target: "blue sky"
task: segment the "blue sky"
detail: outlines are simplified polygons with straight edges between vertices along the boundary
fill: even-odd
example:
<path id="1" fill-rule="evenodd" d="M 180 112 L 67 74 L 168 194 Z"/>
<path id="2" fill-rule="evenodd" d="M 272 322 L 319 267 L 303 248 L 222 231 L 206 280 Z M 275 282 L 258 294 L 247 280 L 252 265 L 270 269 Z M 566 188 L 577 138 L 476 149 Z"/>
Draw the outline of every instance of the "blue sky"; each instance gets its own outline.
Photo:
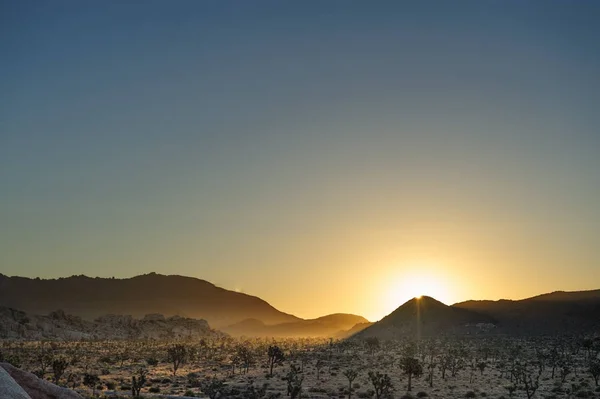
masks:
<path id="1" fill-rule="evenodd" d="M 592 1 L 239 2 L 161 1 L 134 2 L 4 1 L 0 2 L 0 200 L 0 272 L 11 275 L 52 277 L 80 274 L 124 277 L 152 271 L 190 275 L 258 295 L 284 310 L 311 317 L 334 311 L 356 312 L 374 318 L 384 314 L 379 293 L 390 274 L 424 264 L 459 280 L 447 295 L 447 301 L 475 298 L 520 297 L 557 289 L 600 288 L 599 246 L 600 228 L 600 74 L 600 5 Z M 305 288 L 291 294 L 288 281 Z M 513 282 L 516 272 L 522 273 L 522 282 Z M 331 300 L 331 286 L 341 293 Z M 317 303 L 302 301 L 309 294 Z"/>

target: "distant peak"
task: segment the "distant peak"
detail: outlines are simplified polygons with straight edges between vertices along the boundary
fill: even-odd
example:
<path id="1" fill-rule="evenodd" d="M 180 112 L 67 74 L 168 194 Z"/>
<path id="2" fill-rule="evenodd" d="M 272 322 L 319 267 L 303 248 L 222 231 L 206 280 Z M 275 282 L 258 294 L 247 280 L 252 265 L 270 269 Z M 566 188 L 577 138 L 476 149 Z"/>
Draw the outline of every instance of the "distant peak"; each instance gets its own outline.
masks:
<path id="1" fill-rule="evenodd" d="M 440 301 L 439 301 L 432 297 L 426 295 L 422 295 L 422 296 L 415 297 L 407 301 L 405 304 L 419 303 L 422 304 L 438 304 L 446 306 L 445 304 Z"/>

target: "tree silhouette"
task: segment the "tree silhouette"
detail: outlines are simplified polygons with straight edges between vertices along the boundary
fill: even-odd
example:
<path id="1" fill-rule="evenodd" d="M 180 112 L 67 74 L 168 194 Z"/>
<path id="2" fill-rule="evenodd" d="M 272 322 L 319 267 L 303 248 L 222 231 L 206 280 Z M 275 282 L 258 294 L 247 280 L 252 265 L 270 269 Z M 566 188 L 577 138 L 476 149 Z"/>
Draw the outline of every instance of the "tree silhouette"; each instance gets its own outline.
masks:
<path id="1" fill-rule="evenodd" d="M 185 363 L 186 358 L 187 354 L 187 351 L 185 346 L 181 344 L 177 344 L 172 346 L 167 349 L 167 357 L 169 361 L 173 364 L 173 376 L 175 377 L 177 371 L 181 365 Z"/>
<path id="2" fill-rule="evenodd" d="M 358 374 L 357 370 L 351 369 L 347 369 L 347 370 L 343 372 L 343 374 L 348 380 L 349 385 L 348 390 L 348 399 L 350 399 L 352 394 L 352 385 L 353 381 L 357 378 Z"/>
<path id="3" fill-rule="evenodd" d="M 380 347 L 380 342 L 378 338 L 376 337 L 369 337 L 365 339 L 365 344 L 371 355 L 373 355 L 375 351 L 379 349 Z"/>
<path id="4" fill-rule="evenodd" d="M 369 372 L 368 375 L 371 382 L 374 388 L 376 398 L 378 399 L 391 398 L 394 388 L 390 378 L 388 374 L 382 374 L 379 372 Z"/>
<path id="5" fill-rule="evenodd" d="M 53 380 L 55 384 L 58 384 L 60 380 L 67 368 L 69 364 L 67 360 L 65 358 L 61 357 L 53 360 L 52 364 L 53 376 Z"/>
<path id="6" fill-rule="evenodd" d="M 423 374 L 423 370 L 422 366 L 417 358 L 411 357 L 406 356 L 401 359 L 400 364 L 401 368 L 408 377 L 408 385 L 407 390 L 410 391 L 412 390 L 412 378 L 413 376 L 417 377 Z"/>
<path id="7" fill-rule="evenodd" d="M 600 371 L 600 360 L 596 359 L 592 361 L 591 360 L 589 367 L 589 371 L 590 373 L 593 377 L 595 381 L 595 385 L 597 386 L 599 385 Z"/>
<path id="8" fill-rule="evenodd" d="M 298 398 L 301 393 L 302 389 L 302 385 L 304 377 L 300 375 L 300 372 L 296 365 L 292 364 L 289 371 L 284 379 L 287 381 L 287 395 L 293 399 Z"/>
<path id="9" fill-rule="evenodd" d="M 273 368 L 275 364 L 279 364 L 283 362 L 285 358 L 283 351 L 277 346 L 275 345 L 273 346 L 269 346 L 267 354 L 268 354 L 269 376 L 273 376 Z"/>
<path id="10" fill-rule="evenodd" d="M 101 381 L 97 375 L 93 374 L 86 373 L 84 376 L 83 380 L 83 384 L 88 387 L 92 389 L 93 393 L 92 394 L 95 398 L 96 394 L 96 388 L 97 384 Z"/>
<path id="11" fill-rule="evenodd" d="M 137 375 L 132 376 L 132 382 L 131 386 L 132 392 L 132 396 L 135 398 L 140 396 L 140 392 L 142 387 L 143 387 L 146 382 L 146 377 L 147 371 L 143 368 L 139 368 L 137 372 Z"/>

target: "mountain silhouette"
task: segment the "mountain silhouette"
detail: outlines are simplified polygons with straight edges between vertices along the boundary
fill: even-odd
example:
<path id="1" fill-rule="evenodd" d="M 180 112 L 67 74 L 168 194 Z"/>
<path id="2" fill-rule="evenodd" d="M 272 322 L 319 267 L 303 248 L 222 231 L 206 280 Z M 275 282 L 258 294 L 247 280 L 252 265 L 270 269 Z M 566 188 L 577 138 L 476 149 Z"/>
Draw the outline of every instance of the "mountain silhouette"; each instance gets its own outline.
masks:
<path id="1" fill-rule="evenodd" d="M 520 300 L 476 301 L 468 301 L 454 304 L 453 307 L 466 310 L 475 311 L 489 316 L 497 320 L 498 329 L 499 333 L 526 335 L 583 333 L 600 329 L 600 290 L 570 292 L 560 291 L 536 296 Z"/>
<path id="2" fill-rule="evenodd" d="M 357 325 L 368 325 L 369 321 L 361 316 L 349 314 L 340 314 L 338 313 L 317 318 L 273 325 L 266 325 L 259 320 L 253 319 L 248 319 L 221 329 L 223 331 L 231 335 L 238 336 L 261 337 L 342 337 L 347 335 L 347 331 L 356 328 Z"/>
<path id="3" fill-rule="evenodd" d="M 174 275 L 169 276 L 151 273 L 126 279 L 102 278 L 92 278 L 84 276 L 77 276 L 55 279 L 33 279 L 0 275 L 0 306 L 10 307 L 34 314 L 47 314 L 57 309 L 61 309 L 68 314 L 79 316 L 87 320 L 92 320 L 105 314 L 130 315 L 139 318 L 152 313 L 162 314 L 168 317 L 176 315 L 190 318 L 207 320 L 212 328 L 224 327 L 249 318 L 255 318 L 268 325 L 300 321 L 300 318 L 281 312 L 265 301 L 257 297 L 220 288 L 206 281 L 194 278 Z"/>
<path id="4" fill-rule="evenodd" d="M 355 337 L 376 337 L 386 339 L 396 338 L 402 336 L 427 336 L 463 333 L 475 333 L 479 331 L 485 326 L 492 326 L 496 321 L 492 317 L 471 310 L 458 308 L 446 305 L 436 299 L 426 296 L 415 298 L 408 301 L 379 321 L 355 335 Z"/>

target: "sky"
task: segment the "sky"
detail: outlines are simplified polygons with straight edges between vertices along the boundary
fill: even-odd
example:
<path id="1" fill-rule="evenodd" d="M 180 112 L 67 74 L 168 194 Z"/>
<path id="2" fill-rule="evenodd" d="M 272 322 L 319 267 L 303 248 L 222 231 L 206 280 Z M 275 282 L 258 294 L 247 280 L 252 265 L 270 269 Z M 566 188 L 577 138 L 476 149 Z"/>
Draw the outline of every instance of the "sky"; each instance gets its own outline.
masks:
<path id="1" fill-rule="evenodd" d="M 151 272 L 192 276 L 265 299 L 278 309 L 306 318 L 337 312 L 355 313 L 376 321 L 415 295 L 427 294 L 449 304 L 468 299 L 523 298 L 550 291 L 600 289 L 600 3 L 593 1 L 255 1 L 0 1 L 0 272 L 7 275 L 54 277 L 76 275 L 128 277 Z"/>

